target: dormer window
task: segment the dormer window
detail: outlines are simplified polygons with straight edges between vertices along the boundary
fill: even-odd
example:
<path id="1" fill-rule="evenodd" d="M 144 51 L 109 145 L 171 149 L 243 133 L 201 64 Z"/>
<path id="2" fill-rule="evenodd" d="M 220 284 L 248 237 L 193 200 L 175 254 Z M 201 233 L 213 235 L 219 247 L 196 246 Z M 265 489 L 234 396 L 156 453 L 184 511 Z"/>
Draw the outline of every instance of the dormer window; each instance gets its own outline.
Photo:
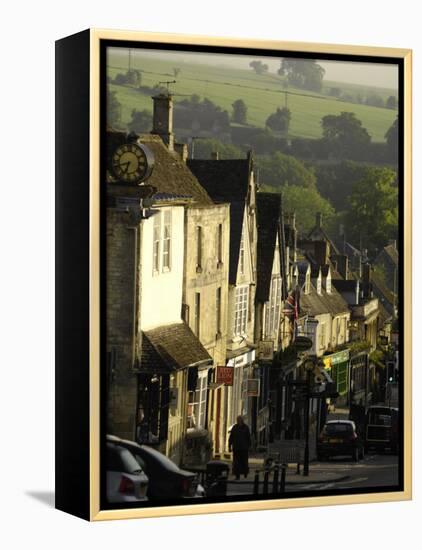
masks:
<path id="1" fill-rule="evenodd" d="M 320 295 L 322 294 L 322 281 L 321 274 L 319 274 L 317 280 L 317 294 Z"/>
<path id="2" fill-rule="evenodd" d="M 326 292 L 329 294 L 331 294 L 332 289 L 331 282 L 331 274 L 329 271 L 326 278 Z"/>
<path id="3" fill-rule="evenodd" d="M 307 294 L 311 293 L 310 292 L 310 286 L 311 280 L 310 273 L 309 269 L 306 273 L 304 289 L 304 293 Z"/>
<path id="4" fill-rule="evenodd" d="M 239 261 L 239 273 L 243 275 L 245 271 L 245 257 L 244 238 L 244 233 L 242 232 L 241 240 L 240 242 Z"/>

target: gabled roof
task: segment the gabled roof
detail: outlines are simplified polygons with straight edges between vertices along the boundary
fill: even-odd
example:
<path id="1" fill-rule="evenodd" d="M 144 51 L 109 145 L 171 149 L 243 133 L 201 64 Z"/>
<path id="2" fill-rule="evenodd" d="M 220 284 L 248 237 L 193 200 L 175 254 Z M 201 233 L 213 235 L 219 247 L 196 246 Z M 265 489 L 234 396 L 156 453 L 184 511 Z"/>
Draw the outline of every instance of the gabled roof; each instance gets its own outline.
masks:
<path id="1" fill-rule="evenodd" d="M 376 262 L 380 260 L 380 257 L 382 257 L 383 253 L 386 255 L 393 265 L 397 266 L 398 264 L 398 252 L 396 246 L 392 244 L 389 245 L 385 246 L 378 256 L 376 260 Z"/>
<path id="2" fill-rule="evenodd" d="M 260 302 L 267 302 L 270 298 L 270 291 L 272 271 L 277 237 L 281 223 L 282 208 L 281 207 L 281 195 L 272 193 L 257 193 L 257 277 L 256 300 Z"/>
<path id="3" fill-rule="evenodd" d="M 321 227 L 315 226 L 310 232 L 307 237 L 310 240 L 324 240 L 327 242 L 329 242 L 331 250 L 331 254 L 339 254 L 338 248 L 335 245 L 333 241 L 328 235 L 325 231 L 323 227 Z"/>
<path id="4" fill-rule="evenodd" d="M 188 166 L 212 199 L 216 202 L 226 202 L 230 203 L 230 241 L 229 264 L 229 284 L 236 284 L 241 238 L 246 204 L 249 191 L 249 186 L 251 166 L 251 158 L 246 159 L 224 160 L 203 160 L 191 159 L 186 162 Z"/>
<path id="5" fill-rule="evenodd" d="M 157 189 L 157 193 L 161 198 L 163 195 L 180 196 L 189 199 L 196 205 L 212 205 L 213 202 L 211 198 L 176 152 L 169 151 L 159 136 L 150 134 L 143 134 L 139 136 L 141 142 L 145 144 L 153 153 L 155 162 L 153 171 L 146 183 L 153 186 Z M 107 133 L 107 146 L 109 159 L 117 146 L 126 141 L 126 133 L 111 131 Z M 136 196 L 140 188 L 136 186 L 126 186 L 127 194 Z M 109 191 L 112 192 L 111 186 Z"/>
<path id="6" fill-rule="evenodd" d="M 215 160 L 187 159 L 187 165 L 214 201 L 228 202 L 246 200 L 249 190 L 249 180 L 251 164 L 249 158 L 244 159 Z"/>
<path id="7" fill-rule="evenodd" d="M 143 332 L 141 363 L 141 371 L 154 372 L 169 372 L 201 364 L 212 363 L 212 359 L 208 353 L 197 338 L 186 324 L 182 322 L 180 323 L 163 326 L 147 331 Z"/>
<path id="8" fill-rule="evenodd" d="M 314 287 L 311 283 L 311 289 L 309 294 L 300 293 L 300 305 L 301 313 L 307 313 L 312 316 L 320 315 L 326 313 L 335 316 L 344 313 L 349 313 L 349 308 L 347 303 L 336 289 L 332 287 L 330 294 L 323 290 L 320 296 Z"/>

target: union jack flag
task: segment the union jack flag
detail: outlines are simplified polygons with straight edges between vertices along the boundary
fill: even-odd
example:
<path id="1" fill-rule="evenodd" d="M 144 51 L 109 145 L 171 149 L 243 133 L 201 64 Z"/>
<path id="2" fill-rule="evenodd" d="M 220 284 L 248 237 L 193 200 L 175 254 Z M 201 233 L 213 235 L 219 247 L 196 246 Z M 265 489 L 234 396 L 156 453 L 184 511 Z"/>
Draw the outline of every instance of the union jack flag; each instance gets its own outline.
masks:
<path id="1" fill-rule="evenodd" d="M 292 320 L 295 321 L 298 319 L 299 309 L 298 290 L 294 290 L 288 297 L 284 304 L 283 313 Z"/>

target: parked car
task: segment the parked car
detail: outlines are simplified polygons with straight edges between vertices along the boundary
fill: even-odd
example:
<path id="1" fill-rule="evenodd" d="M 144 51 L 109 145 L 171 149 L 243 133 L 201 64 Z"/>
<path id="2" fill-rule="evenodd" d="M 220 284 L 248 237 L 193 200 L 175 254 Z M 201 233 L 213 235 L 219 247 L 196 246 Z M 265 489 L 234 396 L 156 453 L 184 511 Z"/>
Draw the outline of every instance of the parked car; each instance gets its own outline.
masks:
<path id="1" fill-rule="evenodd" d="M 125 447 L 119 444 L 117 437 L 116 440 L 107 440 L 106 455 L 106 489 L 108 502 L 113 503 L 118 503 L 139 502 L 147 500 L 148 478 L 133 454 Z"/>
<path id="2" fill-rule="evenodd" d="M 317 450 L 318 460 L 322 460 L 327 459 L 332 456 L 341 455 L 350 455 L 353 460 L 357 461 L 364 456 L 364 444 L 357 432 L 355 422 L 348 420 L 333 420 L 326 423 L 319 437 L 317 445 Z"/>
<path id="3" fill-rule="evenodd" d="M 398 454 L 398 409 L 394 407 L 382 406 L 372 406 L 368 408 L 366 417 L 365 438 L 365 449 L 368 450 L 372 448 L 382 451 L 389 449 L 393 454 Z"/>
<path id="4" fill-rule="evenodd" d="M 147 475 L 149 480 L 147 496 L 151 500 L 161 500 L 200 497 L 204 496 L 204 489 L 198 482 L 198 476 L 194 473 L 181 469 L 167 457 L 155 449 L 145 445 L 140 445 L 132 441 L 119 439 L 112 436 L 108 436 L 108 441 L 117 441 L 132 453 L 137 462 Z"/>

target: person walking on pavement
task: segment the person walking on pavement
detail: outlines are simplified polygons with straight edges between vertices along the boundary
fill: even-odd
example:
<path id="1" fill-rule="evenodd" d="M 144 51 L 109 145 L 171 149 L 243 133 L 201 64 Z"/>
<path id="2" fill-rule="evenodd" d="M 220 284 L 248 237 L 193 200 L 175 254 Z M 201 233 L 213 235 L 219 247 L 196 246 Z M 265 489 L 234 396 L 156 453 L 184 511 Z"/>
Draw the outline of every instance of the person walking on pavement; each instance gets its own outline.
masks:
<path id="1" fill-rule="evenodd" d="M 249 427 L 247 425 L 244 421 L 242 416 L 237 416 L 237 423 L 232 427 L 229 438 L 229 451 L 233 450 L 233 466 L 232 471 L 238 480 L 242 474 L 246 478 L 249 471 L 248 461 L 249 449 L 251 445 L 251 439 Z"/>

